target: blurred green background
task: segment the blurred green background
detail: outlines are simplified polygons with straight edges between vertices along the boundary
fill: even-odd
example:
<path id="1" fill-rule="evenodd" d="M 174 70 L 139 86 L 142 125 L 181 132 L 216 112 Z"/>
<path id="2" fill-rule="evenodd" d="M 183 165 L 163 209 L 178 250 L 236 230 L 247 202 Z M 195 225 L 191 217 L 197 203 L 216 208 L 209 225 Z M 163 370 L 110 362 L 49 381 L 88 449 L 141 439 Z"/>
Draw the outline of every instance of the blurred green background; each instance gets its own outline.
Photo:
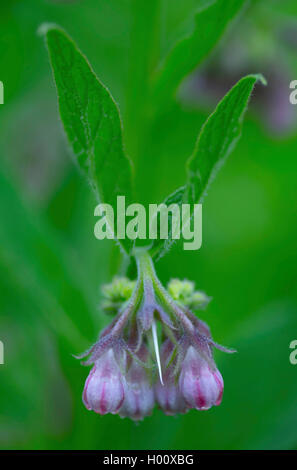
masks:
<path id="1" fill-rule="evenodd" d="M 194 11 L 207 1 L 199 0 L 84 0 L 78 1 L 8 0 L 0 6 L 0 79 L 5 85 L 5 104 L 0 107 L 0 290 L 0 337 L 5 347 L 5 364 L 0 366 L 0 447 L 6 449 L 297 449 L 297 367 L 289 363 L 290 341 L 297 339 L 296 220 L 297 123 L 295 107 L 289 103 L 290 81 L 297 78 L 297 2 L 265 0 L 249 2 L 207 60 L 184 81 L 176 99 L 151 112 L 147 91 L 149 67 L 159 63 L 174 43 L 193 30 Z M 242 139 L 213 184 L 203 206 L 203 246 L 198 252 L 185 252 L 177 245 L 156 267 L 164 284 L 172 277 L 193 279 L 213 300 L 202 317 L 210 324 L 215 341 L 237 348 L 238 354 L 229 357 L 219 352 L 215 356 L 226 383 L 223 404 L 206 412 L 191 411 L 185 416 L 167 417 L 158 410 L 139 424 L 114 416 L 101 417 L 85 409 L 81 401 L 81 393 L 88 370 L 72 357 L 93 342 L 106 320 L 99 311 L 100 284 L 112 279 L 119 257 L 111 242 L 96 240 L 93 234 L 95 199 L 72 163 L 59 121 L 56 94 L 43 41 L 36 32 L 42 22 L 56 22 L 66 29 L 89 59 L 94 69 L 119 103 L 125 126 L 125 142 L 135 166 L 140 202 L 161 202 L 168 193 L 183 184 L 185 177 L 184 163 L 192 151 L 199 129 L 209 113 L 228 88 L 246 73 L 262 72 L 268 80 L 268 88 L 255 91 L 244 125 Z"/>

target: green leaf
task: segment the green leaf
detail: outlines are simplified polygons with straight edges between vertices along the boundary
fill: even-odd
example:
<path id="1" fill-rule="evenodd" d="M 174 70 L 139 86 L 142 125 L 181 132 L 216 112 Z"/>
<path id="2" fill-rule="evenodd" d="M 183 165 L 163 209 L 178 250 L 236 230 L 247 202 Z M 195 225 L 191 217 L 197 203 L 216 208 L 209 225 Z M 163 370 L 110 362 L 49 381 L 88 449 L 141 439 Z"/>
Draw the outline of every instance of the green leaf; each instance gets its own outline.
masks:
<path id="1" fill-rule="evenodd" d="M 193 215 L 193 204 L 201 203 L 209 185 L 228 156 L 234 148 L 241 134 L 242 123 L 244 114 L 247 108 L 248 102 L 255 84 L 259 81 L 265 84 L 265 79 L 260 75 L 250 75 L 241 79 L 225 96 L 218 105 L 215 110 L 209 117 L 203 126 L 197 140 L 193 154 L 189 159 L 187 163 L 187 181 L 185 187 L 181 188 L 167 198 L 164 203 L 169 204 L 174 202 L 180 205 L 183 203 L 191 204 L 191 215 Z M 171 221 L 169 221 L 169 240 L 156 240 L 153 245 L 151 251 L 152 255 L 160 257 L 164 255 L 170 248 L 173 242 Z"/>
<path id="2" fill-rule="evenodd" d="M 165 252 L 169 250 L 170 247 L 173 242 L 172 236 L 173 230 L 172 218 L 169 213 L 168 220 L 168 239 L 162 239 L 158 237 L 156 240 L 154 240 L 150 248 L 151 256 L 155 256 L 162 257 Z M 181 187 L 175 191 L 166 198 L 163 203 L 168 207 L 172 204 L 177 204 L 179 207 L 182 204 L 184 195 L 185 187 Z"/>
<path id="3" fill-rule="evenodd" d="M 57 26 L 44 25 L 41 30 L 45 35 L 58 96 L 60 113 L 64 128 L 78 165 L 89 180 L 97 195 L 100 202 L 109 204 L 113 207 L 116 221 L 116 204 L 118 195 L 126 196 L 127 204 L 132 200 L 132 185 L 131 164 L 124 152 L 122 138 L 122 126 L 118 107 L 106 87 L 99 81 L 87 60 L 66 33 Z M 131 247 L 131 240 L 120 240 L 125 250 L 128 254 Z"/>
<path id="4" fill-rule="evenodd" d="M 200 8 L 195 17 L 195 24 L 193 32 L 187 37 L 181 40 L 174 46 L 165 59 L 155 79 L 153 94 L 157 102 L 168 100 L 172 97 L 184 77 L 186 76 L 205 59 L 220 39 L 228 25 L 238 13 L 247 0 L 220 0 L 210 4 L 208 3 L 204 8 Z"/>
<path id="5" fill-rule="evenodd" d="M 215 110 L 209 117 L 202 128 L 196 143 L 195 149 L 193 154 L 187 162 L 187 171 L 188 175 L 184 198 L 184 203 L 195 204 L 200 203 L 211 182 L 222 165 L 235 146 L 241 134 L 243 117 L 248 105 L 248 101 L 255 85 L 257 81 L 266 84 L 265 79 L 260 75 L 250 75 L 241 79 L 225 96 L 220 102 Z"/>

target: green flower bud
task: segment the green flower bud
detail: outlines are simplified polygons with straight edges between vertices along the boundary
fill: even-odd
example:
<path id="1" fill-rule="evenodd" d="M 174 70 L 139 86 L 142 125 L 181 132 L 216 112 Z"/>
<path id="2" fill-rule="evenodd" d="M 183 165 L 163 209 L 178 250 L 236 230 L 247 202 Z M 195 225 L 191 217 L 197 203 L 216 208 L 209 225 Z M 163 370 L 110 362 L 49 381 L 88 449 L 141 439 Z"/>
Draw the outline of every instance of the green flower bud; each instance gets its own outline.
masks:
<path id="1" fill-rule="evenodd" d="M 171 279 L 167 287 L 167 289 L 172 298 L 183 303 L 185 299 L 186 299 L 193 294 L 194 290 L 194 283 L 190 281 L 187 280 Z"/>
<path id="2" fill-rule="evenodd" d="M 111 283 L 103 285 L 101 289 L 104 297 L 104 299 L 101 304 L 101 307 L 105 313 L 113 315 L 116 314 L 121 307 L 131 296 L 136 283 L 135 281 L 132 281 L 125 277 L 115 277 Z"/>
<path id="3" fill-rule="evenodd" d="M 198 310 L 206 308 L 211 299 L 211 298 L 207 296 L 204 292 L 200 291 L 195 291 L 189 298 L 187 304 L 191 311 L 192 310 Z"/>
<path id="4" fill-rule="evenodd" d="M 200 291 L 195 291 L 195 286 L 193 282 L 186 280 L 182 281 L 178 279 L 172 279 L 169 283 L 167 287 L 168 292 L 174 300 L 187 307 L 191 310 L 197 310 L 205 308 L 208 304 L 211 299 L 204 292 Z"/>

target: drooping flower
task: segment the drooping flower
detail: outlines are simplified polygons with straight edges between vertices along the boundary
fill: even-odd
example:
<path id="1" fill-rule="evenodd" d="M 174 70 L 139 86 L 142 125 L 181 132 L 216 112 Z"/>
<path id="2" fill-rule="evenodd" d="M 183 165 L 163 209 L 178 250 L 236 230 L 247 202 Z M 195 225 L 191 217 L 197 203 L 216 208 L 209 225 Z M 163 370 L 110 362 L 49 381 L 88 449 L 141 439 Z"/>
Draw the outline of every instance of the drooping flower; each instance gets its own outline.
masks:
<path id="1" fill-rule="evenodd" d="M 113 351 L 111 349 L 96 361 L 86 381 L 83 393 L 83 401 L 87 409 L 103 415 L 107 413 L 117 413 L 124 402 L 124 382 L 118 365 L 114 357 Z"/>
<path id="2" fill-rule="evenodd" d="M 174 369 L 173 365 L 169 366 L 169 361 L 174 349 L 174 345 L 168 339 L 162 344 L 161 355 L 161 362 L 165 371 L 163 375 L 163 383 L 158 379 L 155 385 L 155 392 L 156 400 L 158 404 L 165 414 L 169 415 L 173 415 L 179 413 L 187 413 L 188 407 L 179 389 L 177 381 L 174 375 Z"/>
<path id="3" fill-rule="evenodd" d="M 182 365 L 179 381 L 179 389 L 182 396 L 189 407 L 199 410 L 207 410 L 213 406 L 221 404 L 224 385 L 222 376 L 217 368 L 213 370 L 206 360 L 201 357 L 199 353 L 191 345 L 186 354 L 185 360 Z"/>
<path id="4" fill-rule="evenodd" d="M 166 414 L 186 413 L 190 408 L 207 409 L 221 402 L 223 390 L 223 379 L 214 362 L 212 352 L 213 346 L 225 352 L 233 352 L 214 342 L 207 325 L 196 317 L 190 309 L 203 308 L 210 299 L 204 294 L 194 290 L 194 285 L 188 281 L 173 280 L 168 291 L 163 287 L 156 275 L 152 261 L 146 251 L 141 251 L 137 257 L 138 278 L 135 283 L 125 279 L 115 279 L 115 293 L 111 285 L 104 289 L 108 302 L 107 311 L 116 313 L 114 319 L 102 332 L 97 342 L 78 358 L 88 357 L 84 364 L 93 366 L 85 385 L 83 400 L 86 407 L 100 414 L 117 413 L 122 417 L 128 417 L 134 420 L 140 420 L 150 414 L 156 402 Z M 159 341 L 163 343 L 159 354 Z"/>
<path id="5" fill-rule="evenodd" d="M 150 415 L 155 404 L 154 397 L 154 393 L 146 370 L 133 358 L 125 378 L 125 399 L 119 413 L 120 417 L 128 417 L 134 420 L 141 420 L 146 416 Z"/>

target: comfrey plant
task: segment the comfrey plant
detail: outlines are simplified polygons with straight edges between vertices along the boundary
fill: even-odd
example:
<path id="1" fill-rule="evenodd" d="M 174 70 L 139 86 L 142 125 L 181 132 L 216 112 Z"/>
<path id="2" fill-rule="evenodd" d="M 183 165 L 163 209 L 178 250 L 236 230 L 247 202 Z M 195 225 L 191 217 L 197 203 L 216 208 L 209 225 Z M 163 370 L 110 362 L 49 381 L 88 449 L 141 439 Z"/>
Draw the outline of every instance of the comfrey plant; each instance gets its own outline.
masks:
<path id="1" fill-rule="evenodd" d="M 184 413 L 191 408 L 206 410 L 221 403 L 223 391 L 223 379 L 214 362 L 212 352 L 213 346 L 225 352 L 234 352 L 219 345 L 213 341 L 208 326 L 194 315 L 193 311 L 206 306 L 210 299 L 202 292 L 195 291 L 193 282 L 172 279 L 166 291 L 157 277 L 151 258 L 146 250 L 139 250 L 136 255 L 138 270 L 137 282 L 133 283 L 126 278 L 115 279 L 113 283 L 103 288 L 107 298 L 102 306 L 106 311 L 114 313 L 115 318 L 102 332 L 97 342 L 78 358 L 89 357 L 84 364 L 93 366 L 86 382 L 83 394 L 83 400 L 86 407 L 100 414 L 117 413 L 121 416 L 138 420 L 151 413 L 156 401 L 166 414 Z M 162 343 L 159 351 L 159 338 Z"/>
<path id="2" fill-rule="evenodd" d="M 116 278 L 113 283 L 103 287 L 104 298 L 102 309 L 114 317 L 110 324 L 102 331 L 97 342 L 79 357 L 87 365 L 93 365 L 86 382 L 83 393 L 83 402 L 88 409 L 100 414 L 112 413 L 138 420 L 150 414 L 156 402 L 166 414 L 184 413 L 190 409 L 206 410 L 221 403 L 223 391 L 223 379 L 213 359 L 213 347 L 226 352 L 234 352 L 214 342 L 208 326 L 196 316 L 195 312 L 208 304 L 209 298 L 203 293 L 195 290 L 192 282 L 173 279 L 165 289 L 157 277 L 153 262 L 167 253 L 173 242 L 173 234 L 176 228 L 169 224 L 168 238 L 164 241 L 159 235 L 145 248 L 137 246 L 136 241 L 125 238 L 118 239 L 124 257 L 137 264 L 137 278 L 134 282 L 126 278 Z M 111 95 L 98 79 L 86 59 L 65 32 L 56 26 L 42 26 L 41 32 L 45 35 L 58 94 L 60 113 L 64 128 L 77 163 L 82 172 L 88 179 L 99 201 L 112 206 L 117 219 L 117 195 L 125 196 L 128 203 L 134 201 L 131 165 L 123 147 L 122 138 L 122 126 L 118 108 Z M 241 79 L 220 102 L 202 128 L 192 155 L 188 160 L 186 168 L 187 178 L 184 186 L 167 197 L 164 202 L 168 206 L 172 204 L 180 205 L 184 203 L 193 206 L 202 201 L 209 184 L 235 145 L 240 135 L 243 116 L 255 83 L 264 79 L 258 75 L 250 75 Z M 151 94 L 154 105 L 179 84 L 175 80 L 178 75 L 186 74 L 189 70 L 177 70 L 181 49 L 191 46 L 194 54 L 196 50 L 191 42 L 197 39 L 195 35 L 178 45 L 179 53 L 172 52 L 162 69 L 152 77 Z M 182 224 L 190 224 L 193 214 L 192 210 Z M 185 54 L 182 63 L 184 67 L 190 54 Z M 211 8 L 221 9 L 220 1 Z"/>

